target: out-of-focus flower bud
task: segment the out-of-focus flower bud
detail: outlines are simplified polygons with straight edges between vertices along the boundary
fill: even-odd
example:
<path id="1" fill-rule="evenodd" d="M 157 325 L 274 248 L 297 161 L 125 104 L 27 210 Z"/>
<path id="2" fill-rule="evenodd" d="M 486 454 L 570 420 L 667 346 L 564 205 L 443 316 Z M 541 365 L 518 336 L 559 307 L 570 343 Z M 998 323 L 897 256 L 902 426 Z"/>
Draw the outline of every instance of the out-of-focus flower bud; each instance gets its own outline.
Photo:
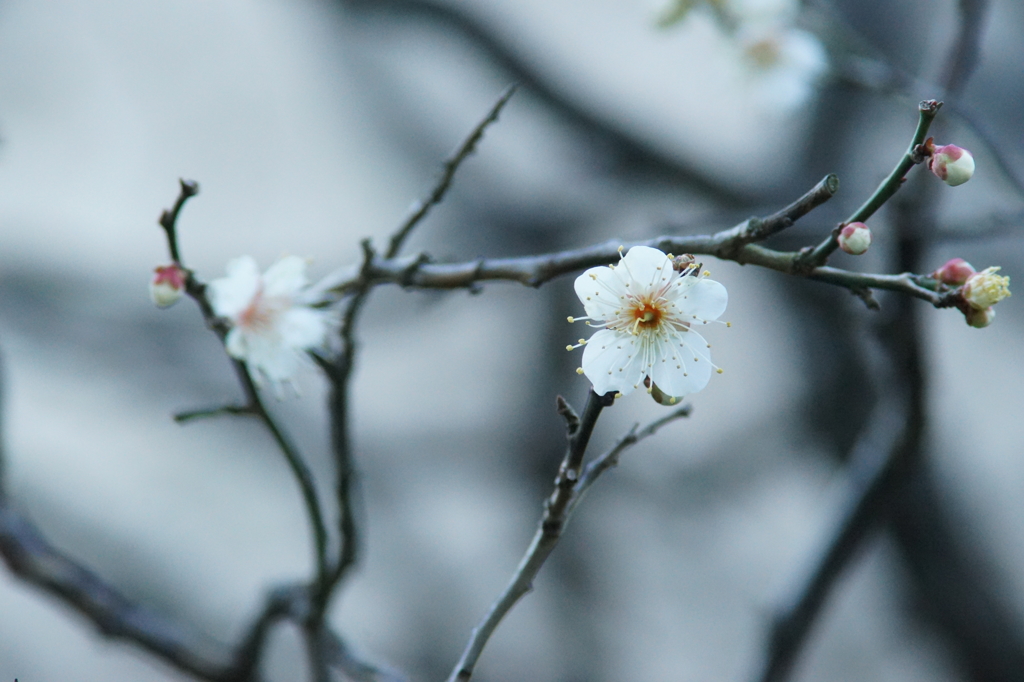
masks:
<path id="1" fill-rule="evenodd" d="M 685 272 L 693 268 L 698 267 L 695 263 L 695 257 L 691 254 L 684 254 L 672 258 L 673 269 L 678 272 Z"/>
<path id="2" fill-rule="evenodd" d="M 983 328 L 988 326 L 994 320 L 996 313 L 992 307 L 981 309 L 976 309 L 970 306 L 965 314 L 966 321 L 969 326 L 976 328 Z"/>
<path id="3" fill-rule="evenodd" d="M 184 270 L 176 264 L 166 266 L 158 266 L 150 283 L 150 297 L 157 306 L 163 308 L 171 306 L 182 297 L 185 287 L 186 274 Z"/>
<path id="4" fill-rule="evenodd" d="M 981 310 L 988 308 L 1011 295 L 1009 288 L 1009 277 L 994 274 L 1001 269 L 997 267 L 989 267 L 970 276 L 962 287 L 961 292 L 965 301 L 974 309 Z"/>
<path id="5" fill-rule="evenodd" d="M 854 222 L 843 226 L 838 237 L 838 243 L 840 248 L 845 252 L 852 255 L 861 255 L 867 251 L 871 243 L 871 233 L 869 228 L 862 222 Z"/>
<path id="6" fill-rule="evenodd" d="M 945 183 L 951 186 L 958 186 L 968 181 L 973 175 L 975 168 L 975 162 L 970 152 L 955 145 L 945 145 L 934 148 L 929 165 L 930 170 Z"/>
<path id="7" fill-rule="evenodd" d="M 974 268 L 962 258 L 953 258 L 931 274 L 933 278 L 947 285 L 959 286 L 965 283 L 971 275 L 975 274 Z"/>
<path id="8" fill-rule="evenodd" d="M 663 392 L 657 385 L 652 383 L 649 377 L 645 377 L 644 384 L 648 389 L 648 392 L 654 401 L 661 405 L 670 406 L 678 404 L 682 397 L 671 396 Z"/>

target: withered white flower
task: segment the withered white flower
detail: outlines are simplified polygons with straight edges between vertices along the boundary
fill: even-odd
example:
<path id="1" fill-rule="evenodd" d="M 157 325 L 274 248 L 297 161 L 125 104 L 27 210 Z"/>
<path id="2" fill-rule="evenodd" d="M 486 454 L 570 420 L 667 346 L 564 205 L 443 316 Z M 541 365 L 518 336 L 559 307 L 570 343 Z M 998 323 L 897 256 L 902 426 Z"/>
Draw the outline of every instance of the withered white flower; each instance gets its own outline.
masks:
<path id="1" fill-rule="evenodd" d="M 698 391 L 705 387 L 715 366 L 710 359 L 709 345 L 696 328 L 716 319 L 724 313 L 728 297 L 724 286 L 702 274 L 692 265 L 677 271 L 667 254 L 651 247 L 635 246 L 614 266 L 590 268 L 576 279 L 575 288 L 588 316 L 569 320 L 589 320 L 588 325 L 602 328 L 588 340 L 581 339 L 579 345 L 585 345 L 581 371 L 592 381 L 595 393 L 619 392 L 625 395 L 641 385 L 647 376 L 666 395 L 678 397 Z"/>
<path id="2" fill-rule="evenodd" d="M 231 327 L 225 340 L 226 349 L 231 356 L 246 363 L 254 379 L 265 377 L 276 385 L 291 379 L 305 359 L 305 351 L 321 346 L 325 343 L 329 327 L 329 312 L 312 308 L 304 304 L 304 292 L 308 285 L 305 260 L 296 256 L 287 256 L 279 260 L 261 276 L 254 258 L 243 256 L 232 260 L 227 265 L 227 276 L 209 283 L 207 291 L 214 313 L 230 321 Z"/>

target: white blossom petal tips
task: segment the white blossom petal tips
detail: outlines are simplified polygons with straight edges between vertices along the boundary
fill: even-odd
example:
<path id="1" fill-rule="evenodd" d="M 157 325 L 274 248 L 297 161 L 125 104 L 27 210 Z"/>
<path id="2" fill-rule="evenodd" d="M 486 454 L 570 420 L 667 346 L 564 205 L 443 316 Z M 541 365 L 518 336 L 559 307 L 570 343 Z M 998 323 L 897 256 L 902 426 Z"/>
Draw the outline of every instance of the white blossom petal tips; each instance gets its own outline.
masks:
<path id="1" fill-rule="evenodd" d="M 226 277 L 210 282 L 206 290 L 215 314 L 228 320 L 232 326 L 225 340 L 226 349 L 231 356 L 246 363 L 254 379 L 265 377 L 276 385 L 291 379 L 305 359 L 305 351 L 324 345 L 330 325 L 330 312 L 312 308 L 302 303 L 302 297 L 308 284 L 305 260 L 296 256 L 283 257 L 261 276 L 255 260 L 246 255 L 228 262 Z"/>
<path id="2" fill-rule="evenodd" d="M 697 264 L 682 265 L 678 270 L 666 254 L 652 247 L 634 246 L 616 265 L 591 268 L 575 279 L 575 290 L 583 305 L 588 317 L 569 319 L 573 321 L 586 320 L 588 325 L 602 328 L 588 340 L 582 340 L 570 349 L 585 345 L 581 369 L 600 396 L 614 391 L 625 395 L 650 379 L 649 391 L 657 390 L 670 397 L 679 397 L 705 388 L 713 369 L 721 372 L 711 361 L 708 342 L 696 331 L 696 327 L 715 320 L 724 313 L 728 297 L 724 286 L 707 278 L 708 272 L 700 273 Z"/>

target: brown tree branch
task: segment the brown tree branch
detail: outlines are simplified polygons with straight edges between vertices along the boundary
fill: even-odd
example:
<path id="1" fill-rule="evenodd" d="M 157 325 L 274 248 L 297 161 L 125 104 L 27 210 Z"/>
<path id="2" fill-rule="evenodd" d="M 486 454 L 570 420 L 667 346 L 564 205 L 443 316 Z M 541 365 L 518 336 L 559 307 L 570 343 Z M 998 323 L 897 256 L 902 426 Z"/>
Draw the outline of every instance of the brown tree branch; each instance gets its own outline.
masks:
<path id="1" fill-rule="evenodd" d="M 180 623 L 136 604 L 107 584 L 93 572 L 52 547 L 33 525 L 4 502 L 0 507 L 0 552 L 9 569 L 21 579 L 44 590 L 89 619 L 104 636 L 132 642 L 172 666 L 206 680 L 217 681 L 242 680 L 235 676 L 236 658 L 230 649 Z"/>
<path id="2" fill-rule="evenodd" d="M 556 477 L 554 490 L 546 502 L 538 528 L 508 586 L 492 605 L 479 625 L 475 628 L 459 661 L 448 678 L 448 682 L 467 682 L 471 679 L 477 662 L 485 646 L 501 622 L 519 600 L 532 589 L 533 581 L 560 539 L 565 527 L 582 498 L 600 475 L 617 464 L 622 452 L 655 433 L 666 424 L 689 415 L 691 407 L 684 406 L 640 429 L 636 424 L 609 450 L 594 460 L 584 468 L 582 464 L 591 433 L 603 408 L 613 403 L 613 394 L 598 396 L 591 389 L 582 417 L 578 417 L 569 405 L 559 396 L 557 400 L 557 411 L 566 421 L 568 447 Z"/>

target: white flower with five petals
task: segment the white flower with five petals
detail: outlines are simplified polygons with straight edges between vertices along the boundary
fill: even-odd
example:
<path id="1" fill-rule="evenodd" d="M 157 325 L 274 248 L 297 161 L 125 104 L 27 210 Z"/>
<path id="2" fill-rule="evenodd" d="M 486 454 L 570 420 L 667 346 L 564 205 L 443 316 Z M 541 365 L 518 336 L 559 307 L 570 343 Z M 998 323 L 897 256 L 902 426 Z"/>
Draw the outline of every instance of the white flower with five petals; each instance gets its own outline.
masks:
<path id="1" fill-rule="evenodd" d="M 642 384 L 647 376 L 666 395 L 679 397 L 705 388 L 714 367 L 710 357 L 709 344 L 695 329 L 724 314 L 728 297 L 724 286 L 699 274 L 693 265 L 677 272 L 667 254 L 651 247 L 635 246 L 614 266 L 590 268 L 575 280 L 575 289 L 587 313 L 588 325 L 603 328 L 581 344 L 585 346 L 582 369 L 599 395 L 614 392 L 627 394 Z"/>
<path id="2" fill-rule="evenodd" d="M 226 351 L 233 357 L 246 363 L 254 379 L 264 376 L 276 385 L 291 379 L 305 359 L 305 351 L 324 345 L 330 325 L 330 312 L 312 308 L 304 303 L 304 294 L 309 282 L 305 273 L 306 261 L 296 256 L 287 256 L 279 260 L 261 276 L 254 258 L 242 256 L 227 263 L 227 276 L 209 283 L 207 291 L 213 311 L 230 322 L 231 327 L 225 339 Z"/>

